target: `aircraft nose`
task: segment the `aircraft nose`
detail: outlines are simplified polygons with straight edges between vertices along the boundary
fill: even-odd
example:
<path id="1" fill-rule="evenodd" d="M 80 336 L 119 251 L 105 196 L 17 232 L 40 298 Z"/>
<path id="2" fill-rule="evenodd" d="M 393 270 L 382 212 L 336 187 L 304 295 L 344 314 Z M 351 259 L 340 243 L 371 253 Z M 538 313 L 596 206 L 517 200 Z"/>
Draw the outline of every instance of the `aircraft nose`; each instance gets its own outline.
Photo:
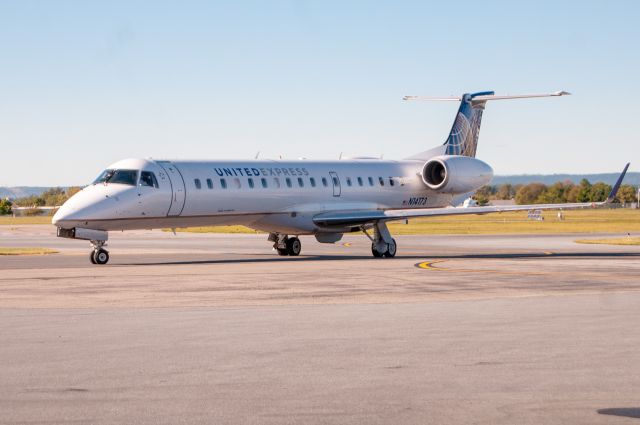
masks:
<path id="1" fill-rule="evenodd" d="M 60 223 L 60 221 L 64 220 L 64 215 L 60 213 L 60 207 L 55 213 L 52 218 L 52 224 L 56 226 Z"/>
<path id="2" fill-rule="evenodd" d="M 77 221 L 89 215 L 87 210 L 92 204 L 92 200 L 93 196 L 90 189 L 85 189 L 75 194 L 62 205 L 56 212 L 52 218 L 52 224 L 61 228 L 71 228 L 75 226 Z"/>
<path id="3" fill-rule="evenodd" d="M 72 217 L 72 212 L 68 205 L 68 200 L 55 213 L 52 218 L 52 224 L 58 227 L 64 227 L 65 222 L 68 222 Z"/>

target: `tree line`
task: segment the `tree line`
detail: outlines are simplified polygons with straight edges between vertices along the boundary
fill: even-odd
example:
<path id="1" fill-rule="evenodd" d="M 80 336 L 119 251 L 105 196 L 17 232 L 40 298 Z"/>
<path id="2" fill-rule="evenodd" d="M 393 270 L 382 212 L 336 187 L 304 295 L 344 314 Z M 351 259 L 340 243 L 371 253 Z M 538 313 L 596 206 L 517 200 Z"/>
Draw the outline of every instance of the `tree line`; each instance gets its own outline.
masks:
<path id="1" fill-rule="evenodd" d="M 558 182 L 551 185 L 546 185 L 542 183 L 531 183 L 523 185 L 516 185 L 506 184 L 494 186 L 484 186 L 477 191 L 473 198 L 481 205 L 485 205 L 492 200 L 509 200 L 514 199 L 516 204 L 540 204 L 586 202 L 601 202 L 605 200 L 613 188 L 607 184 L 600 182 L 592 184 L 584 178 L 579 184 L 575 184 L 570 181 Z M 621 185 L 615 200 L 621 203 L 636 202 L 637 188 L 631 185 Z"/>
<path id="2" fill-rule="evenodd" d="M 64 189 L 64 188 L 57 187 L 55 188 L 51 188 L 39 195 L 33 195 L 16 199 L 12 201 L 5 199 L 0 199 L 0 214 L 12 214 L 12 206 L 23 207 L 27 207 L 58 206 L 62 205 L 69 198 L 82 189 L 81 187 L 72 187 Z"/>

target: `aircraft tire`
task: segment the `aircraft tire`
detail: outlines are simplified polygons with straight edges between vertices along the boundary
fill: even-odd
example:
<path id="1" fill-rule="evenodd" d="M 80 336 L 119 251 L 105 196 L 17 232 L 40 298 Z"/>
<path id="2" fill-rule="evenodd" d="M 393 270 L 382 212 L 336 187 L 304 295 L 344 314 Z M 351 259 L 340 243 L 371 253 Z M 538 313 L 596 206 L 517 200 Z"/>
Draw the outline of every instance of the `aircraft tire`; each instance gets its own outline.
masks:
<path id="1" fill-rule="evenodd" d="M 376 246 L 373 242 L 371 248 L 372 254 L 375 258 L 379 258 L 383 257 L 384 254 L 379 251 L 376 248 Z"/>
<path id="2" fill-rule="evenodd" d="M 90 260 L 92 264 L 96 264 L 95 257 L 95 253 L 96 253 L 95 251 L 91 251 L 90 256 Z"/>
<path id="3" fill-rule="evenodd" d="M 285 249 L 277 248 L 276 250 L 279 256 L 289 256 L 288 251 L 285 247 Z"/>
<path id="4" fill-rule="evenodd" d="M 101 265 L 107 264 L 109 260 L 109 252 L 103 249 L 99 249 L 94 252 L 94 256 L 93 257 L 96 264 Z"/>
<path id="5" fill-rule="evenodd" d="M 300 254 L 301 250 L 301 243 L 298 237 L 293 237 L 288 239 L 286 244 L 287 248 L 287 251 L 288 255 L 293 256 L 297 256 Z"/>
<path id="6" fill-rule="evenodd" d="M 387 244 L 387 249 L 385 253 L 384 252 L 384 256 L 388 258 L 392 258 L 395 257 L 397 250 L 397 245 L 395 239 L 394 240 L 393 238 L 391 243 Z"/>

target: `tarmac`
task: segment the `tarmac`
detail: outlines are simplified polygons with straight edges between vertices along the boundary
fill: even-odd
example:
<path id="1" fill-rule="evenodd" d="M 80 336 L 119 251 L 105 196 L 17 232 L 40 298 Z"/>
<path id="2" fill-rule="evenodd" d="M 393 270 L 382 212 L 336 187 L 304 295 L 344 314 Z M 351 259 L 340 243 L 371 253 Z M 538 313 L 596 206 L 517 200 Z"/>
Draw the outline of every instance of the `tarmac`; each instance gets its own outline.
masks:
<path id="1" fill-rule="evenodd" d="M 640 416 L 640 247 L 574 244 L 573 240 L 603 235 L 505 236 L 399 236 L 396 259 L 373 259 L 365 236 L 348 236 L 336 245 L 323 245 L 305 236 L 300 257 L 277 257 L 263 235 L 173 234 L 156 230 L 110 234 L 110 264 L 103 266 L 91 265 L 87 242 L 55 238 L 53 226 L 0 226 L 0 247 L 51 247 L 61 253 L 42 256 L 0 256 L 0 423 L 116 423 L 371 424 L 480 423 L 531 424 L 638 423 Z"/>

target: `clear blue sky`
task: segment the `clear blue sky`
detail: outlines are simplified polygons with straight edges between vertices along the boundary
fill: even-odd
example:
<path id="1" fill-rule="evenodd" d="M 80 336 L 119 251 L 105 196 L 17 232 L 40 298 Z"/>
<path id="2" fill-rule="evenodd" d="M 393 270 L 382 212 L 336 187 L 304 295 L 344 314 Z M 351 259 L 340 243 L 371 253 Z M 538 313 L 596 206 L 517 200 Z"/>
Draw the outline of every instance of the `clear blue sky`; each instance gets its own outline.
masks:
<path id="1" fill-rule="evenodd" d="M 5 1 L 0 2 L 0 185 L 67 185 L 87 183 L 110 163 L 125 157 L 181 158 L 252 158 L 258 150 L 266 157 L 337 158 L 340 153 L 401 158 L 443 142 L 450 128 L 457 104 L 402 102 L 405 94 L 446 95 L 483 90 L 510 93 L 568 90 L 575 95 L 563 98 L 493 102 L 485 112 L 477 156 L 493 166 L 496 174 L 614 172 L 630 159 L 640 169 L 637 98 L 640 86 L 640 1 L 432 2 L 257 1 L 253 2 L 137 1 Z"/>

